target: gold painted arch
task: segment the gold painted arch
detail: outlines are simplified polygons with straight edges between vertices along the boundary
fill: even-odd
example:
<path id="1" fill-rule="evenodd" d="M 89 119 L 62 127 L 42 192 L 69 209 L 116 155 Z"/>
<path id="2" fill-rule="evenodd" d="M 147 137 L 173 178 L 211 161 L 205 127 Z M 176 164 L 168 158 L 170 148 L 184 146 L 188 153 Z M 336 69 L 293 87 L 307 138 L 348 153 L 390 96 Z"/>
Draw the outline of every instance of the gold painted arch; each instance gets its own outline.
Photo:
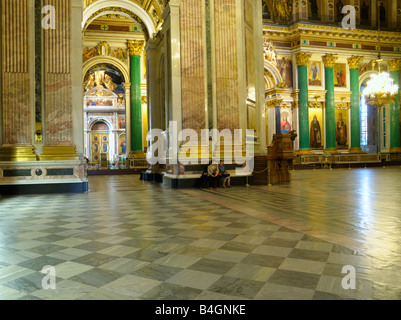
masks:
<path id="1" fill-rule="evenodd" d="M 162 16 L 165 5 L 165 1 L 155 0 L 120 0 L 111 2 L 107 0 L 84 0 L 84 10 L 82 27 L 84 31 L 90 23 L 97 18 L 107 14 L 120 14 L 132 20 L 138 24 L 142 30 L 147 40 L 153 37 L 161 27 L 162 23 Z"/>

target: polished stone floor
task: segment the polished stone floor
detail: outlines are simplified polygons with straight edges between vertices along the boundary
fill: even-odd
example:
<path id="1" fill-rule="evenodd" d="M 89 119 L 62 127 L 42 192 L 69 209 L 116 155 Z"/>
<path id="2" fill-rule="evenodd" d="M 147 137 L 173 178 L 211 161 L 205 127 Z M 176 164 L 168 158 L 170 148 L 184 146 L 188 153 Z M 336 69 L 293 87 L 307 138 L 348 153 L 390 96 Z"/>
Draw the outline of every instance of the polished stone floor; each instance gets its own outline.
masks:
<path id="1" fill-rule="evenodd" d="M 24 196 L 0 198 L 0 299 L 82 299 L 211 300 L 252 299 L 401 299 L 401 168 L 380 169 L 295 171 L 292 184 L 269 187 L 237 187 L 225 190 L 177 190 L 163 189 L 160 185 L 141 182 L 137 176 L 99 176 L 90 178 L 90 194 Z M 44 266 L 54 266 L 56 273 L 56 290 L 44 290 L 41 285 L 44 274 L 40 273 Z M 356 288 L 347 290 L 341 285 L 345 276 L 342 272 L 344 266 L 353 266 L 356 271 Z"/>

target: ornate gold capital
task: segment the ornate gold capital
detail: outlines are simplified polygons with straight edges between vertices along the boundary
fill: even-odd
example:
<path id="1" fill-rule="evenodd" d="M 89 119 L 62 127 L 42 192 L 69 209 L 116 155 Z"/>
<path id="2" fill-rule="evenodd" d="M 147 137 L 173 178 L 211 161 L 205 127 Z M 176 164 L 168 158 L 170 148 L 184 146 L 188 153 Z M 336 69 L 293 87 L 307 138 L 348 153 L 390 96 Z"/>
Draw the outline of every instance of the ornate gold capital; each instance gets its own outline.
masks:
<path id="1" fill-rule="evenodd" d="M 129 53 L 131 56 L 134 55 L 140 56 L 142 55 L 145 44 L 145 42 L 143 41 L 128 41 L 128 47 Z"/>
<path id="2" fill-rule="evenodd" d="M 301 52 L 296 55 L 297 64 L 298 66 L 307 65 L 309 64 L 309 61 L 312 55 L 312 53 L 309 53 Z"/>
<path id="3" fill-rule="evenodd" d="M 359 69 L 360 65 L 360 64 L 363 60 L 363 57 L 359 56 L 353 56 L 350 58 L 348 58 L 348 62 L 350 70 L 351 69 Z"/>
<path id="4" fill-rule="evenodd" d="M 334 67 L 334 65 L 338 58 L 338 56 L 332 54 L 328 54 L 324 56 L 323 55 L 322 60 L 326 68 L 330 67 Z"/>
<path id="5" fill-rule="evenodd" d="M 388 60 L 389 71 L 399 71 L 401 68 L 401 60 L 399 59 L 393 59 L 389 61 Z"/>

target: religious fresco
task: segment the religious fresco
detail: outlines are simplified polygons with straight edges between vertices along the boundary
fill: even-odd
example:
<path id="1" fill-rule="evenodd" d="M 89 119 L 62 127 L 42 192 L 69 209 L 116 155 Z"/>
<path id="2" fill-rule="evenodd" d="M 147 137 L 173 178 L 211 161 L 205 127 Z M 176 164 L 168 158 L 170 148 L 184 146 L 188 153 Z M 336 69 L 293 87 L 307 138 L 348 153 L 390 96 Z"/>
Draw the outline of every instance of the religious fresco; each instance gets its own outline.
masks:
<path id="1" fill-rule="evenodd" d="M 321 62 L 317 61 L 313 61 L 310 63 L 309 70 L 309 86 L 322 86 L 321 69 Z"/>
<path id="2" fill-rule="evenodd" d="M 281 115 L 280 119 L 281 131 L 282 134 L 287 134 L 291 132 L 293 127 L 292 123 L 293 121 L 292 116 L 292 112 L 290 108 L 281 108 Z"/>
<path id="3" fill-rule="evenodd" d="M 342 88 L 346 88 L 347 86 L 347 80 L 346 82 L 347 76 L 346 66 L 345 62 L 344 64 L 339 63 L 341 64 L 335 64 L 334 67 L 334 86 L 337 87 Z"/>
<path id="4" fill-rule="evenodd" d="M 119 136 L 118 139 L 119 155 L 125 155 L 127 152 L 127 147 L 126 136 L 127 135 L 123 134 Z"/>
<path id="5" fill-rule="evenodd" d="M 323 149 L 324 145 L 324 138 L 323 115 L 323 109 L 319 108 L 310 108 L 309 111 L 310 134 L 310 148 L 313 149 Z"/>
<path id="6" fill-rule="evenodd" d="M 277 68 L 279 71 L 284 82 L 288 88 L 292 88 L 293 86 L 293 66 L 291 57 L 279 57 L 277 61 Z"/>
<path id="7" fill-rule="evenodd" d="M 348 133 L 349 123 L 348 114 L 348 110 L 335 109 L 335 126 L 336 138 L 337 148 L 340 149 L 348 149 Z"/>
<path id="8" fill-rule="evenodd" d="M 108 125 L 106 123 L 102 122 L 97 122 L 94 124 L 93 125 L 91 129 L 93 131 L 109 131 L 110 129 Z"/>

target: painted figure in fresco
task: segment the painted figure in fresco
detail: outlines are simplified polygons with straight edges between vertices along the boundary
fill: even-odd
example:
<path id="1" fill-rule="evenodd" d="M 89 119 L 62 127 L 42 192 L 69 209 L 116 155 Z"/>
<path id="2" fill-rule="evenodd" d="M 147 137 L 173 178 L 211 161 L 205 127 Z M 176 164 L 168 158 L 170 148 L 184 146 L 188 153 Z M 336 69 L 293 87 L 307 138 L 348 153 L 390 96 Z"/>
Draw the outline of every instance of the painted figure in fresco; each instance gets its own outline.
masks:
<path id="1" fill-rule="evenodd" d="M 283 134 L 287 134 L 291 132 L 291 125 L 288 121 L 288 119 L 285 115 L 283 118 L 283 121 L 281 123 L 281 133 Z"/>
<path id="2" fill-rule="evenodd" d="M 337 79 L 337 86 L 340 87 L 345 87 L 345 71 L 343 70 L 337 71 L 337 75 L 336 73 Z"/>
<path id="3" fill-rule="evenodd" d="M 126 142 L 124 139 L 121 143 L 121 153 L 124 154 L 128 151 L 127 150 Z"/>
<path id="4" fill-rule="evenodd" d="M 312 64 L 311 71 L 309 77 L 309 84 L 312 85 L 317 86 L 321 85 L 321 80 L 319 72 L 319 68 L 318 63 L 316 63 L 316 62 Z"/>
<path id="5" fill-rule="evenodd" d="M 322 140 L 321 127 L 316 115 L 315 115 L 311 123 L 310 134 L 310 142 L 311 148 L 316 149 L 318 149 L 322 147 Z"/>
<path id="6" fill-rule="evenodd" d="M 342 117 L 342 113 L 340 113 L 339 116 L 339 118 L 336 123 L 336 137 L 337 145 L 340 146 L 346 146 L 347 142 L 347 126 L 345 123 L 345 122 Z"/>

